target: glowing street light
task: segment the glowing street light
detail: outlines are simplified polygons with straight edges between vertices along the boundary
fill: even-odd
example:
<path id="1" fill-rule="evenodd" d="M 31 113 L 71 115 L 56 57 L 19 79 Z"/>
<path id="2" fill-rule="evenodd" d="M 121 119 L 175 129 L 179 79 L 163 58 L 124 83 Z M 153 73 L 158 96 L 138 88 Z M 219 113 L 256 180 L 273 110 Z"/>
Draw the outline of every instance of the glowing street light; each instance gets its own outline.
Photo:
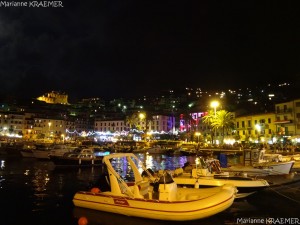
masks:
<path id="1" fill-rule="evenodd" d="M 139 117 L 142 123 L 144 121 L 146 117 L 144 113 L 141 113 L 140 112 Z M 142 128 L 143 128 L 143 127 L 142 126 Z M 146 128 L 145 127 L 145 129 L 146 129 Z"/>
<path id="2" fill-rule="evenodd" d="M 256 124 L 255 127 L 258 132 L 262 131 L 261 130 L 261 126 L 258 124 Z"/>
<path id="3" fill-rule="evenodd" d="M 144 113 L 141 113 L 140 112 L 139 117 L 142 121 L 145 117 L 145 114 Z"/>
<path id="4" fill-rule="evenodd" d="M 214 108 L 214 116 L 216 119 L 216 109 L 219 105 L 219 102 L 217 101 L 212 101 L 211 103 L 211 107 Z M 215 128 L 214 137 L 214 141 L 216 145 L 216 130 Z"/>
<path id="5" fill-rule="evenodd" d="M 211 103 L 211 107 L 214 108 L 214 113 L 216 117 L 216 109 L 219 105 L 219 102 L 217 101 L 212 101 Z"/>

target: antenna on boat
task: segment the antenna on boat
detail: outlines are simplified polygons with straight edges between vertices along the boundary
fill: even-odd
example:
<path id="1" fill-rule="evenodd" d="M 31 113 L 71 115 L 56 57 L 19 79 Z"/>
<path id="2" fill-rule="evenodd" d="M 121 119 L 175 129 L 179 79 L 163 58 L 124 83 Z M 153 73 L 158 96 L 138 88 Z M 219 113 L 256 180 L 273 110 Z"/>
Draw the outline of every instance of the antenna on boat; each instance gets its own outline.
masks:
<path id="1" fill-rule="evenodd" d="M 195 161 L 196 167 L 196 181 L 194 185 L 194 188 L 199 188 L 199 184 L 198 179 L 199 178 L 198 171 L 198 166 L 201 162 L 200 159 L 201 161 L 200 156 L 199 158 L 197 154 Z"/>

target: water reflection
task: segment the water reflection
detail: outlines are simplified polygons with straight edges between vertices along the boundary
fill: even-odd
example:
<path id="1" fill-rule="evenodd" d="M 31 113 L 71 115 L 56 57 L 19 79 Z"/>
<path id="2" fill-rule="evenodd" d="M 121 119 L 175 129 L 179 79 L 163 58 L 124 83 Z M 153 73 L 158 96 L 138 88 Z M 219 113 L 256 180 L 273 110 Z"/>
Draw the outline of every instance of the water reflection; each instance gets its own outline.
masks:
<path id="1" fill-rule="evenodd" d="M 193 164 L 195 163 L 196 156 L 181 156 L 179 155 L 173 156 L 157 154 L 137 153 L 136 156 L 141 161 L 137 164 L 140 172 L 141 174 L 143 171 L 141 163 L 147 168 L 149 168 L 153 170 L 153 171 L 164 170 L 176 170 L 174 169 L 183 167 L 186 162 Z M 119 158 L 115 159 L 111 159 L 111 163 L 115 170 L 120 174 L 122 178 L 128 181 L 129 181 L 132 176 L 132 171 L 128 163 L 126 158 Z M 235 156 L 233 155 L 228 158 L 228 162 L 233 163 L 239 163 L 240 159 L 239 156 Z"/>
<path id="2" fill-rule="evenodd" d="M 47 170 L 43 170 L 39 168 L 34 168 L 37 170 L 33 171 L 34 175 L 32 179 L 33 187 L 35 191 L 35 195 L 37 195 L 41 194 L 45 191 L 47 190 L 47 183 L 48 183 L 50 178 L 49 177 L 48 172 Z M 28 174 L 29 170 L 28 170 L 24 173 L 27 174 Z"/>
<path id="3" fill-rule="evenodd" d="M 5 180 L 5 179 L 3 175 L 2 174 L 5 167 L 5 160 L 1 160 L 0 164 L 1 162 L 0 169 L 0 188 L 1 190 L 4 186 L 3 187 Z"/>
<path id="4" fill-rule="evenodd" d="M 163 221 L 152 220 L 134 217 L 130 217 L 123 215 L 116 214 L 104 212 L 93 210 L 77 207 L 74 207 L 73 214 L 74 216 L 77 220 L 82 217 L 86 217 L 89 225 L 118 225 L 122 224 L 127 225 L 133 224 L 132 225 L 136 224 L 136 225 L 140 224 L 147 225 L 163 225 L 167 223 Z"/>
<path id="5" fill-rule="evenodd" d="M 5 165 L 5 160 L 1 160 L 0 168 L 3 169 L 4 169 Z"/>
<path id="6" fill-rule="evenodd" d="M 4 158 L 0 156 L 0 197 L 2 206 L 1 213 L 1 224 L 19 224 L 18 220 L 21 217 L 25 224 L 38 225 L 42 224 L 45 225 L 78 225 L 77 221 L 80 216 L 87 216 L 89 220 L 88 225 L 141 224 L 152 225 L 181 225 L 187 223 L 150 220 L 139 218 L 134 218 L 120 215 L 85 209 L 80 209 L 74 208 L 72 201 L 75 192 L 82 190 L 88 190 L 99 178 L 103 171 L 102 167 L 78 168 L 74 167 L 70 168 L 62 168 L 56 167 L 49 161 L 41 161 L 34 159 L 15 158 L 11 159 Z M 240 217 L 249 218 L 258 217 L 263 218 L 281 215 L 286 217 L 291 216 L 297 217 L 297 210 L 299 210 L 299 201 L 295 203 L 285 197 L 279 195 L 277 192 L 283 193 L 281 190 L 272 189 L 269 193 L 263 192 L 253 196 L 248 201 L 236 202 L 228 210 L 217 215 L 200 221 L 189 221 L 189 225 L 228 224 L 236 224 L 236 219 Z M 194 163 L 195 156 L 170 156 L 155 154 L 151 155 L 145 154 L 137 154 L 137 156 L 147 168 L 154 170 L 172 170 L 178 167 L 182 167 L 186 162 Z M 130 177 L 131 171 L 126 162 L 121 160 L 112 162 L 122 174 L 123 178 Z M 290 193 L 284 192 L 285 196 L 290 196 L 290 199 L 299 199 L 299 184 L 288 190 Z M 227 162 L 238 162 L 239 158 L 236 156 L 230 156 Z"/>
<path id="7" fill-rule="evenodd" d="M 182 167 L 187 162 L 194 163 L 195 161 L 195 156 L 171 156 L 156 154 L 151 155 L 149 154 L 139 153 L 141 154 L 137 154 L 137 157 L 145 164 L 146 168 L 150 168 L 154 171 L 163 170 L 173 170 L 177 168 Z"/>

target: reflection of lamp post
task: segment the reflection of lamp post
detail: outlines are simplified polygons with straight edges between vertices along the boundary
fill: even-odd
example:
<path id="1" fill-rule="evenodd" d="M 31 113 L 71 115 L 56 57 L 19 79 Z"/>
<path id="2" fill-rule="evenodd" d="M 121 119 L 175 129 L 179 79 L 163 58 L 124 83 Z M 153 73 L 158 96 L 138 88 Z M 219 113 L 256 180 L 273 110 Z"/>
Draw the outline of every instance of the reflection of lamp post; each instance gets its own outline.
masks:
<path id="1" fill-rule="evenodd" d="M 259 135 L 261 131 L 261 126 L 258 124 L 256 124 L 255 127 L 257 131 L 257 140 L 259 143 Z"/>
<path id="2" fill-rule="evenodd" d="M 31 129 L 28 129 L 28 133 L 29 137 L 28 139 L 32 138 L 31 137 Z"/>
<path id="3" fill-rule="evenodd" d="M 195 134 L 197 137 L 197 143 L 199 143 L 199 136 L 202 134 L 200 132 L 196 132 Z"/>
<path id="4" fill-rule="evenodd" d="M 219 102 L 217 101 L 212 101 L 211 103 L 211 107 L 214 108 L 214 119 L 216 119 L 216 109 L 219 105 Z M 216 128 L 214 134 L 215 137 L 214 138 L 215 140 L 214 141 L 216 145 Z"/>
<path id="5" fill-rule="evenodd" d="M 196 170 L 199 164 L 200 166 L 200 158 L 198 157 L 197 156 L 195 160 L 196 168 Z"/>
<path id="6" fill-rule="evenodd" d="M 48 123 L 49 129 L 49 138 L 51 135 L 50 136 L 51 133 L 50 132 L 51 122 Z"/>

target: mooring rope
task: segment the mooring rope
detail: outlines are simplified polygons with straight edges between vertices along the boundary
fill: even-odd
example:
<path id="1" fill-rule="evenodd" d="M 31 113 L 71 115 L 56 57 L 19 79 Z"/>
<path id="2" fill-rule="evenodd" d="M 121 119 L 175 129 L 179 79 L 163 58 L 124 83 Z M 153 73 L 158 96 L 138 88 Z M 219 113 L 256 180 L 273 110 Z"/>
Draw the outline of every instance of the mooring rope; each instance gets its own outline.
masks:
<path id="1" fill-rule="evenodd" d="M 299 204 L 300 204 L 300 201 L 294 199 L 282 193 L 281 193 L 273 188 L 271 187 L 267 188 L 281 196 L 286 198 L 290 200 Z M 292 189 L 299 190 L 299 188 L 298 188 L 289 188 L 289 190 L 294 190 Z"/>

